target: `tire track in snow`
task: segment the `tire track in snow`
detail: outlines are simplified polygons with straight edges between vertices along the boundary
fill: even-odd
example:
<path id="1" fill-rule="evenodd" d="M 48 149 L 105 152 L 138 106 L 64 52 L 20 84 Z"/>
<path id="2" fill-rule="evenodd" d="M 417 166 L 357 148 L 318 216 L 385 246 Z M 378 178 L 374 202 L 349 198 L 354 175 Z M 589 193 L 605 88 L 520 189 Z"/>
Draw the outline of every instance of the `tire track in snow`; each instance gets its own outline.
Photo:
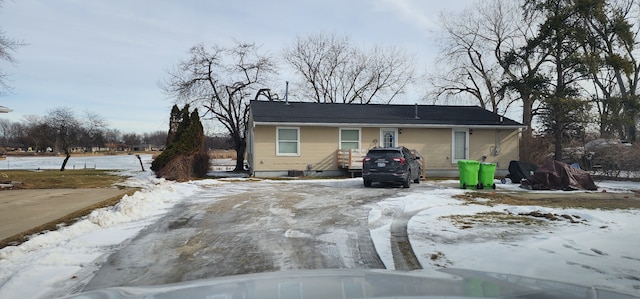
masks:
<path id="1" fill-rule="evenodd" d="M 409 239 L 407 230 L 408 226 L 408 221 L 419 211 L 407 213 L 398 210 L 393 216 L 393 220 L 390 228 L 391 240 L 391 247 L 395 269 L 405 271 L 418 270 L 423 269 L 411 246 Z"/>

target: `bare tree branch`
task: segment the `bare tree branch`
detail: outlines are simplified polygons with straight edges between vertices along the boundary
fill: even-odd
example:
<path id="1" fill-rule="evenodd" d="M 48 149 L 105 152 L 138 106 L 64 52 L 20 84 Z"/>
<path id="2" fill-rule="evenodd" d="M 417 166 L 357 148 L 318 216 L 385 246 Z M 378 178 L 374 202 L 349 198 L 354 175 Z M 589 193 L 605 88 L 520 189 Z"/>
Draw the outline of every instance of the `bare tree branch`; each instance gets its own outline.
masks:
<path id="1" fill-rule="evenodd" d="M 18 63 L 13 55 L 17 50 L 20 47 L 25 45 L 25 43 L 19 40 L 11 38 L 6 35 L 5 31 L 0 28 L 0 61 L 4 60 L 10 64 Z M 1 69 L 0 70 L 0 95 L 9 90 L 10 90 L 10 86 L 7 82 L 9 75 L 8 73 Z M 2 1 L 0 1 L 0 6 L 1 8 Z"/>
<path id="2" fill-rule="evenodd" d="M 338 36 L 334 34 L 312 34 L 303 38 L 299 37 L 293 45 L 283 51 L 284 58 L 296 71 L 300 75 L 305 95 L 316 102 L 367 103 L 376 102 L 389 103 L 399 94 L 403 92 L 414 79 L 413 58 L 407 55 L 402 51 L 394 47 L 385 48 L 378 46 L 369 51 L 358 48 L 352 44 L 348 36 Z"/>
<path id="3" fill-rule="evenodd" d="M 544 53 L 523 52 L 527 39 L 535 35 L 537 23 L 535 18 L 525 18 L 519 3 L 507 0 L 492 0 L 478 3 L 459 14 L 441 16 L 441 21 L 444 31 L 440 41 L 441 50 L 438 61 L 440 67 L 433 71 L 430 78 L 434 88 L 429 95 L 441 101 L 456 97 L 463 98 L 484 108 L 500 113 L 506 113 L 511 106 L 517 103 L 522 103 L 523 111 L 522 122 L 529 127 L 535 111 L 534 107 L 541 97 L 536 91 L 540 88 L 541 80 L 539 70 L 545 59 Z"/>
<path id="4" fill-rule="evenodd" d="M 268 78 L 275 73 L 275 66 L 270 57 L 259 53 L 259 49 L 255 44 L 236 42 L 235 47 L 225 48 L 215 45 L 208 50 L 202 45 L 196 45 L 189 50 L 189 59 L 182 61 L 172 70 L 168 71 L 168 78 L 162 85 L 166 93 L 175 97 L 177 102 L 182 102 L 196 107 L 200 106 L 206 109 L 206 114 L 211 114 L 228 132 L 233 140 L 238 156 L 236 170 L 242 170 L 245 145 L 245 130 L 248 119 L 249 102 L 260 90 L 265 88 Z"/>

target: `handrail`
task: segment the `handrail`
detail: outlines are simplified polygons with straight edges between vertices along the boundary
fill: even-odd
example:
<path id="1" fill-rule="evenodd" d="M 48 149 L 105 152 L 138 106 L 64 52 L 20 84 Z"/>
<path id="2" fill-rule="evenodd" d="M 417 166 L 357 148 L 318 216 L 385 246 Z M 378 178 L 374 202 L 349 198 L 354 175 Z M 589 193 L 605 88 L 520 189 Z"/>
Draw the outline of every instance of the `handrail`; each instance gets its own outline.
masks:
<path id="1" fill-rule="evenodd" d="M 349 169 L 349 170 L 354 169 L 362 169 L 362 161 L 366 154 L 367 150 L 365 149 L 339 149 L 337 152 L 338 159 L 338 163 L 339 167 Z"/>
<path id="2" fill-rule="evenodd" d="M 420 159 L 418 159 L 418 161 L 421 167 L 421 176 L 422 178 L 426 178 L 426 169 L 425 164 L 426 166 L 426 160 L 424 156 L 417 150 L 413 149 L 411 149 L 412 154 L 417 157 L 420 157 Z"/>
<path id="3" fill-rule="evenodd" d="M 362 161 L 366 155 L 369 149 L 338 149 L 337 152 L 338 163 L 338 167 L 343 168 L 350 170 L 362 170 Z M 411 152 L 416 156 L 421 158 L 417 160 L 421 166 L 421 177 L 426 177 L 426 161 L 424 156 L 418 151 L 412 148 Z"/>

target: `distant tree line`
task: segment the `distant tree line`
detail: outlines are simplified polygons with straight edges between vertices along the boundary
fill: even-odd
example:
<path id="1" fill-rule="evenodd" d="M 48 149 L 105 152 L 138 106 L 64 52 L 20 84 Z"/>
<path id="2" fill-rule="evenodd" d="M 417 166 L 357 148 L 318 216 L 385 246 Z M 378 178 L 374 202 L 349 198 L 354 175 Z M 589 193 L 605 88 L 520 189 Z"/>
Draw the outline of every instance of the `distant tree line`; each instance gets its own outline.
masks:
<path id="1" fill-rule="evenodd" d="M 104 118 L 94 113 L 86 112 L 81 116 L 76 116 L 70 107 L 60 107 L 52 110 L 45 116 L 29 115 L 19 122 L 14 122 L 0 117 L 0 154 L 12 150 L 21 150 L 25 151 L 29 149 L 34 152 L 45 152 L 49 150 L 56 153 L 64 153 L 65 148 L 85 149 L 88 151 L 101 149 L 107 151 L 109 147 L 116 148 L 133 150 L 142 145 L 153 145 L 163 149 L 167 139 L 167 131 L 160 131 L 141 133 L 123 132 L 119 130 L 110 128 Z M 205 136 L 205 149 L 233 149 L 233 144 L 228 136 Z"/>
<path id="2" fill-rule="evenodd" d="M 65 107 L 53 108 L 46 116 L 31 115 L 27 116 L 20 122 L 14 122 L 0 117 L 0 148 L 7 150 L 30 150 L 37 152 L 55 151 L 60 152 L 74 148 L 83 148 L 87 150 L 104 149 L 110 147 L 131 148 L 144 144 L 164 145 L 168 133 L 161 131 L 140 134 L 134 133 L 124 133 L 116 129 L 109 128 L 107 122 L 99 115 L 87 112 L 81 117 L 76 116 L 71 108 Z"/>

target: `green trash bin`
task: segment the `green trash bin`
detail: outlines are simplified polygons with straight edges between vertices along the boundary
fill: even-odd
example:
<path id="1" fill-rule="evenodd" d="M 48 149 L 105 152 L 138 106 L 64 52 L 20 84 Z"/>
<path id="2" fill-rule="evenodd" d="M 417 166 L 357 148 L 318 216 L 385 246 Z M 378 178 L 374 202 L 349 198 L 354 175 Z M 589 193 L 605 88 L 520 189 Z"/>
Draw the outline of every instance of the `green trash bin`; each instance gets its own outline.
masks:
<path id="1" fill-rule="evenodd" d="M 457 165 L 458 165 L 460 180 L 460 186 L 462 189 L 473 188 L 479 188 L 478 177 L 480 162 L 473 160 L 458 160 Z"/>
<path id="2" fill-rule="evenodd" d="M 495 189 L 496 187 L 494 180 L 495 171 L 498 164 L 495 163 L 480 163 L 479 168 L 478 177 L 479 183 L 479 187 L 485 189 Z"/>

